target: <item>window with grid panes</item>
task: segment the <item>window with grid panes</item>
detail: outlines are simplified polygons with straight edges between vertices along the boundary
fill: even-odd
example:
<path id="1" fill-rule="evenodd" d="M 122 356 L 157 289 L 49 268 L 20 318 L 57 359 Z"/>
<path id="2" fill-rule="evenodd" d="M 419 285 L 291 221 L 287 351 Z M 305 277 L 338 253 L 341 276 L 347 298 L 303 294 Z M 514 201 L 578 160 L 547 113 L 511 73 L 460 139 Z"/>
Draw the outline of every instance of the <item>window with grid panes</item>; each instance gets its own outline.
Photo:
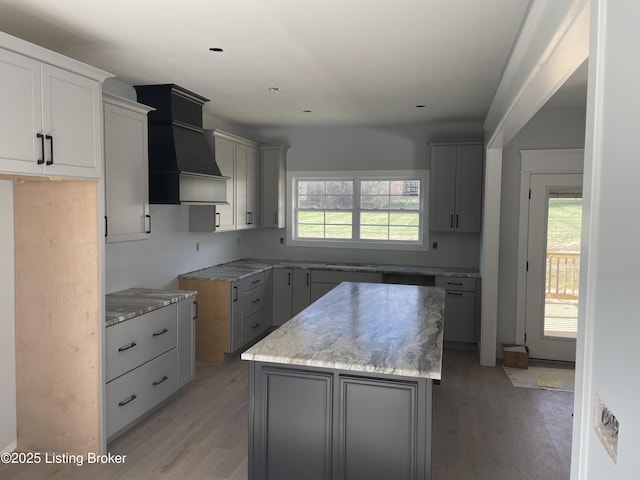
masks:
<path id="1" fill-rule="evenodd" d="M 422 245 L 425 239 L 423 234 L 424 216 L 424 178 L 418 175 L 414 177 L 396 178 L 374 178 L 360 177 L 338 178 L 294 178 L 293 185 L 294 192 L 293 199 L 294 241 L 306 242 L 378 244 L 411 245 Z"/>

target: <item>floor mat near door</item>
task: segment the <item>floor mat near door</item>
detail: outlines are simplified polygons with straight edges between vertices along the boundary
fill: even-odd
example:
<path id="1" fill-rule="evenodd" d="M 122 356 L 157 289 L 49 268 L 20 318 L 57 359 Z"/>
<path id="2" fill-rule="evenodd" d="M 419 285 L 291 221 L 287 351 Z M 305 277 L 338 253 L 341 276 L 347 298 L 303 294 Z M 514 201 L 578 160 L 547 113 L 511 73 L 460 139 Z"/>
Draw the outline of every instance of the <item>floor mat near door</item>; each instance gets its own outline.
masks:
<path id="1" fill-rule="evenodd" d="M 505 372 L 512 383 L 514 387 L 545 389 L 550 390 L 573 391 L 575 380 L 575 370 L 569 369 L 542 367 L 530 367 L 526 369 L 503 367 Z"/>

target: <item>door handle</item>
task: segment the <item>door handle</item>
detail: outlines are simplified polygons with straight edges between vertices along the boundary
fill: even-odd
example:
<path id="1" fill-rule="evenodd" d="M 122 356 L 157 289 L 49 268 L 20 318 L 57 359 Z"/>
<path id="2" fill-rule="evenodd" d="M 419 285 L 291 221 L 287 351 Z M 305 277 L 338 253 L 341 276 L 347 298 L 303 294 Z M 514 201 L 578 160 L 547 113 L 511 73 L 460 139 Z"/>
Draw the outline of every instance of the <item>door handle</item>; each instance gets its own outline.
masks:
<path id="1" fill-rule="evenodd" d="M 164 334 L 168 332 L 168 330 L 167 328 L 163 328 L 161 331 L 155 332 L 152 335 L 153 337 L 157 337 Z"/>
<path id="2" fill-rule="evenodd" d="M 221 217 L 219 212 L 216 212 L 216 223 L 215 227 L 218 228 L 221 226 Z"/>
<path id="3" fill-rule="evenodd" d="M 41 150 L 42 158 L 38 159 L 37 162 L 38 165 L 41 165 L 45 163 L 45 139 L 43 134 L 37 132 L 36 137 L 40 139 L 41 145 Z"/>
<path id="4" fill-rule="evenodd" d="M 124 406 L 131 402 L 137 398 L 136 394 L 132 395 L 126 400 L 122 401 L 117 404 L 120 406 Z"/>
<path id="5" fill-rule="evenodd" d="M 148 220 L 148 230 L 146 230 L 146 233 L 149 234 L 151 233 L 151 216 L 150 214 L 146 214 L 145 216 Z"/>
<path id="6" fill-rule="evenodd" d="M 53 144 L 53 137 L 50 135 L 45 135 L 45 139 L 49 140 L 50 142 L 50 158 L 47 162 L 46 160 L 46 165 L 51 165 L 54 163 Z"/>

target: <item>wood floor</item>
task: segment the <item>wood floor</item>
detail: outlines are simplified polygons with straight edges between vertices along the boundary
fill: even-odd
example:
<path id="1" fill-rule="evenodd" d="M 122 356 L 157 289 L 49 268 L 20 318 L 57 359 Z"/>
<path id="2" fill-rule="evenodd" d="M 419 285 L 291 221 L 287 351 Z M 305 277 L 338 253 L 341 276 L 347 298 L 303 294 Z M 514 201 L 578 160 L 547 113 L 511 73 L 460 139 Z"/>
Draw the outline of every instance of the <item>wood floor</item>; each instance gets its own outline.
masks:
<path id="1" fill-rule="evenodd" d="M 476 352 L 445 351 L 443 379 L 440 385 L 434 387 L 433 454 L 433 480 L 564 480 L 569 478 L 573 393 L 513 388 L 501 367 L 479 367 Z M 78 466 L 74 464 L 0 465 L 0 478 L 5 480 L 60 479 L 118 479 L 243 480 L 247 479 L 247 364 L 235 358 L 221 367 L 199 362 L 195 381 L 169 403 L 109 445 L 110 453 L 128 455 L 124 464 Z"/>

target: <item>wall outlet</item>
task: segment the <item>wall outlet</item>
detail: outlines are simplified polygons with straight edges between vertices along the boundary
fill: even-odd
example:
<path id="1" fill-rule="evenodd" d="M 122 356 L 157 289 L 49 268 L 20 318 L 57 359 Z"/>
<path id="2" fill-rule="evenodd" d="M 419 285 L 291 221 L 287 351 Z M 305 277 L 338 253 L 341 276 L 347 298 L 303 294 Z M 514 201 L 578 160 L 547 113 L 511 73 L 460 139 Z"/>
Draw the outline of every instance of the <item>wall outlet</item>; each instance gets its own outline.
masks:
<path id="1" fill-rule="evenodd" d="M 594 429 L 598 437 L 615 464 L 617 463 L 619 424 L 618 420 L 608 407 L 601 401 L 600 397 L 596 394 L 595 398 L 594 419 Z"/>

